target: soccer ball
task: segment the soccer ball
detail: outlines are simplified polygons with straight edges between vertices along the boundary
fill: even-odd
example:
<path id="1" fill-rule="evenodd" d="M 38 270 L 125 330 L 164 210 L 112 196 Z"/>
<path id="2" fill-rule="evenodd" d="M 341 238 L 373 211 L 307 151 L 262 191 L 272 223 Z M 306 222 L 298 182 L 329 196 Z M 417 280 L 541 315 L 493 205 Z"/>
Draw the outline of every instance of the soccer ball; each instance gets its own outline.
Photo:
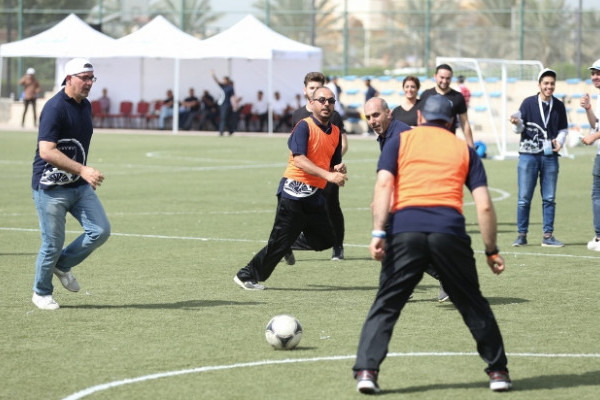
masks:
<path id="1" fill-rule="evenodd" d="M 267 324 L 265 334 L 267 342 L 276 349 L 290 350 L 295 348 L 298 344 L 302 336 L 302 327 L 299 321 L 294 317 L 286 314 L 282 314 L 273 317 Z"/>

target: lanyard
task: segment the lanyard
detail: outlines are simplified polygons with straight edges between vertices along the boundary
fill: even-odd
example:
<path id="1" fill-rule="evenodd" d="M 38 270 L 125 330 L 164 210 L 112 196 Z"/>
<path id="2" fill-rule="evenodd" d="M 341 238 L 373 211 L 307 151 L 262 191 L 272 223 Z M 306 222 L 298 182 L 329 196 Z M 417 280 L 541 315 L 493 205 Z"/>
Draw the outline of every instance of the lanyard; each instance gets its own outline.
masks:
<path id="1" fill-rule="evenodd" d="M 553 105 L 553 98 L 551 97 L 549 104 L 548 115 L 544 116 L 543 108 L 542 105 L 542 101 L 539 95 L 538 96 L 538 103 L 541 117 L 544 124 L 544 126 L 547 130 L 547 126 L 549 121 L 550 115 Z"/>

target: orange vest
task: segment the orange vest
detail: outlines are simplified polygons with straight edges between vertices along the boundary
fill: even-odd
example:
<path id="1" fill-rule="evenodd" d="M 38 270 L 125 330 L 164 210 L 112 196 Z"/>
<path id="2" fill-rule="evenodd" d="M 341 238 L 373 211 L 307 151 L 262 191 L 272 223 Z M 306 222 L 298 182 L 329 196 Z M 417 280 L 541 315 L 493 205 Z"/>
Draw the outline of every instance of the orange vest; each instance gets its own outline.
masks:
<path id="1" fill-rule="evenodd" d="M 462 214 L 463 200 L 463 188 L 468 174 L 470 158 L 467 144 L 450 132 L 440 127 L 428 126 L 418 126 L 409 131 L 402 132 L 398 157 L 398 172 L 396 179 L 393 207 L 394 211 L 409 207 L 447 207 L 454 208 Z"/>
<path id="2" fill-rule="evenodd" d="M 315 123 L 311 116 L 303 119 L 308 123 L 309 131 L 308 144 L 306 157 L 312 161 L 315 165 L 329 172 L 332 158 L 339 143 L 340 137 L 339 128 L 331 123 L 331 133 L 327 134 Z M 283 176 L 321 189 L 325 188 L 327 180 L 307 173 L 294 165 L 293 155 L 290 151 L 288 165 L 284 172 Z"/>

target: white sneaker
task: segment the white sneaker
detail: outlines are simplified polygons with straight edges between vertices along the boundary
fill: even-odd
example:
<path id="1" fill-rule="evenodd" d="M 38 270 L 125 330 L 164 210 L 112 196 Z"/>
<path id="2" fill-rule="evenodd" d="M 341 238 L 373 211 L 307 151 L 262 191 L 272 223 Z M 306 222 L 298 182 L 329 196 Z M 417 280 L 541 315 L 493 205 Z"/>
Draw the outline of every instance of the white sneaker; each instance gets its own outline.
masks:
<path id="1" fill-rule="evenodd" d="M 265 286 L 264 286 L 253 280 L 243 281 L 239 279 L 237 275 L 235 275 L 233 281 L 237 284 L 242 288 L 245 290 L 265 290 Z"/>
<path id="2" fill-rule="evenodd" d="M 68 290 L 72 292 L 77 292 L 81 289 L 77 281 L 73 275 L 71 271 L 65 272 L 58 269 L 54 267 L 54 273 L 59 279 L 62 285 Z"/>
<path id="3" fill-rule="evenodd" d="M 587 247 L 588 250 L 599 251 L 600 251 L 600 241 L 597 240 L 597 238 L 595 238 L 588 242 Z"/>
<path id="4" fill-rule="evenodd" d="M 33 294 L 32 301 L 39 309 L 46 310 L 56 310 L 60 308 L 58 304 L 53 298 L 52 295 L 48 295 L 42 296 L 34 292 Z"/>

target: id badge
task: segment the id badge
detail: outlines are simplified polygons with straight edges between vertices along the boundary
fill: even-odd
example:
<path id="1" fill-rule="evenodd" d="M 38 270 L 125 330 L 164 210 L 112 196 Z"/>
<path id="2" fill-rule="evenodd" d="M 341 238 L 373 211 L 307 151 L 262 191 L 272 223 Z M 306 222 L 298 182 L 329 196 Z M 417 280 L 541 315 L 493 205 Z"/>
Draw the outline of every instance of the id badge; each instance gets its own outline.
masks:
<path id="1" fill-rule="evenodd" d="M 546 140 L 543 141 L 543 147 L 544 155 L 548 156 L 553 155 L 552 143 L 551 140 L 546 139 Z"/>

